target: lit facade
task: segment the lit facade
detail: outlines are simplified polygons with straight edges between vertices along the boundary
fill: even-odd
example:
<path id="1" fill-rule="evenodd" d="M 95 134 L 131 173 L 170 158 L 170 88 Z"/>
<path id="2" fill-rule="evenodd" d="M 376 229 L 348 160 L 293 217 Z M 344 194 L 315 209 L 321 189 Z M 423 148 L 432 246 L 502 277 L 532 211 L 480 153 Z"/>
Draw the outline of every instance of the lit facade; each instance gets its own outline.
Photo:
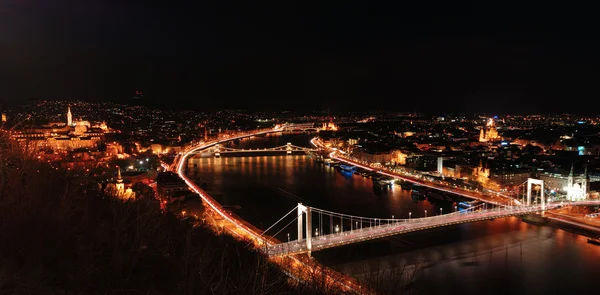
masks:
<path id="1" fill-rule="evenodd" d="M 549 189 L 557 192 L 561 192 L 566 193 L 567 199 L 571 201 L 581 200 L 586 199 L 588 194 L 590 190 L 590 179 L 587 173 L 587 168 L 585 173 L 581 175 L 575 175 L 572 166 L 570 173 L 566 176 L 559 174 L 549 173 L 545 173 L 540 175 L 540 179 L 544 181 L 545 187 Z"/>
<path id="2" fill-rule="evenodd" d="M 338 130 L 338 126 L 332 121 L 325 123 L 322 124 L 322 130 L 331 131 L 336 131 Z"/>
<path id="3" fill-rule="evenodd" d="M 88 121 L 80 121 L 74 122 L 72 119 L 72 114 L 69 106 L 67 110 L 66 122 L 60 123 L 54 123 L 34 128 L 17 131 L 11 131 L 11 139 L 25 149 L 31 151 L 37 151 L 50 149 L 56 151 L 70 151 L 81 148 L 96 148 L 104 139 L 104 133 L 108 131 L 108 128 L 104 122 L 97 126 L 92 127 Z"/>
<path id="4" fill-rule="evenodd" d="M 108 184 L 105 190 L 106 193 L 117 198 L 124 200 L 135 199 L 135 194 L 131 188 L 125 188 L 124 180 L 121 175 L 120 169 L 121 168 L 117 167 L 117 178 L 112 182 Z"/>
<path id="5" fill-rule="evenodd" d="M 480 160 L 479 166 L 474 168 L 473 169 L 472 176 L 474 180 L 480 183 L 485 186 L 488 182 L 490 177 L 490 170 L 487 166 L 486 164 L 485 168 Z"/>
<path id="6" fill-rule="evenodd" d="M 480 132 L 479 141 L 481 142 L 485 142 L 499 140 L 500 136 L 499 135 L 493 119 L 489 119 L 485 127 L 481 128 Z"/>

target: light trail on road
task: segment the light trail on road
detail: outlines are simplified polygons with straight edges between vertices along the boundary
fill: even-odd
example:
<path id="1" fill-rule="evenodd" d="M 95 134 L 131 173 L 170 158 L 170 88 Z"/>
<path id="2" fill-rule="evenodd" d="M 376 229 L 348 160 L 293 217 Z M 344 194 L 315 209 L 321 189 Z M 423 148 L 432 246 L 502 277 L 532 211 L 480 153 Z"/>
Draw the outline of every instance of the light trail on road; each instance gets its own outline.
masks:
<path id="1" fill-rule="evenodd" d="M 251 229 L 225 211 L 220 204 L 204 191 L 185 175 L 185 167 L 187 160 L 194 152 L 208 148 L 221 143 L 237 139 L 270 133 L 283 131 L 285 126 L 270 129 L 250 132 L 239 135 L 235 135 L 224 139 L 206 142 L 184 150 L 177 159 L 178 162 L 174 163 L 176 168 L 177 173 L 194 192 L 198 194 L 205 203 L 209 205 L 212 210 L 217 213 L 232 224 L 236 229 L 240 229 L 246 238 L 255 242 L 258 247 L 266 246 L 267 248 L 279 243 L 272 238 L 263 236 L 259 233 Z M 323 266 L 310 266 L 308 261 L 303 261 L 299 258 L 294 256 L 288 256 L 294 262 L 286 267 L 290 267 L 298 274 L 303 274 L 309 277 L 304 280 L 309 281 L 314 275 L 325 274 L 332 284 L 340 286 L 344 289 L 360 294 L 367 294 L 371 292 L 356 283 L 352 282 L 349 277 L 328 269 Z M 306 273 L 307 267 L 311 272 Z M 228 227 L 228 230 L 232 231 L 234 230 Z"/>

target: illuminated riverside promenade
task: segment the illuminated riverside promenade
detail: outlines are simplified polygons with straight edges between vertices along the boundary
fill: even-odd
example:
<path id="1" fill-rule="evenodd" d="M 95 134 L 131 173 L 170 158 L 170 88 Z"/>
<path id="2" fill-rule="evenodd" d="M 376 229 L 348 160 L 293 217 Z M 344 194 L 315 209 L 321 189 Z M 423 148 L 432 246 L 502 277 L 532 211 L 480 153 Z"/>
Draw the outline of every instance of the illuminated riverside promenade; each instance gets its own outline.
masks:
<path id="1" fill-rule="evenodd" d="M 563 275 L 583 286 L 590 286 L 583 278 L 591 278 L 581 273 L 599 274 L 591 270 L 599 259 L 594 251 L 598 247 L 588 245 L 585 238 L 550 227 L 538 227 L 514 217 L 505 217 L 492 220 L 459 224 L 436 229 L 424 230 L 318 251 L 312 253 L 319 262 L 368 284 L 383 272 L 395 275 L 385 275 L 391 287 L 396 285 L 401 272 L 415 273 L 413 278 L 408 278 L 400 285 L 417 284 L 419 289 L 437 290 L 431 294 L 442 293 L 444 288 L 470 288 L 485 294 L 485 287 L 476 287 L 478 282 L 494 285 L 488 277 L 502 275 L 508 256 L 508 265 L 512 272 L 521 265 L 524 273 L 535 274 L 537 264 L 551 269 L 569 264 L 574 271 L 554 275 L 548 279 L 556 281 Z M 214 158 L 205 154 L 188 160 L 186 167 L 187 175 L 225 207 L 253 224 L 261 224 L 261 232 L 300 202 L 306 205 L 354 215 L 388 218 L 408 218 L 412 210 L 412 218 L 438 215 L 442 207 L 444 215 L 455 211 L 454 204 L 411 200 L 410 191 L 394 185 L 382 193 L 373 189 L 371 180 L 325 165 L 306 156 L 300 156 Z M 250 140 L 237 141 L 233 147 L 246 148 L 262 148 L 276 146 L 291 142 L 302 147 L 313 138 L 310 134 L 286 135 L 263 136 Z M 296 240 L 295 223 L 278 234 L 280 227 L 268 231 L 269 236 L 276 236 L 279 241 Z M 325 230 L 312 228 L 313 240 L 329 233 L 330 223 L 323 219 Z M 431 285 L 430 280 L 442 280 L 451 272 L 456 285 L 442 284 Z M 305 255 L 278 255 L 271 260 L 293 261 L 290 256 L 303 259 Z M 466 268 L 460 265 L 476 262 L 481 268 Z M 590 257 L 568 260 L 578 253 L 585 253 Z M 521 279 L 507 277 L 507 284 L 517 284 Z M 348 219 L 343 226 L 344 231 L 349 233 L 350 225 Z M 536 279 L 528 279 L 526 283 L 535 285 Z M 333 219 L 334 233 L 339 219 Z M 568 245 L 569 251 L 556 249 Z M 230 209 L 235 205 L 241 205 L 240 209 Z M 536 278 L 541 279 L 545 277 L 541 272 Z M 548 288 L 557 289 L 555 284 Z M 227 222 L 219 217 L 219 222 Z M 286 225 L 288 220 L 279 224 Z"/>
<path id="2" fill-rule="evenodd" d="M 470 191 L 454 188 L 449 188 L 440 184 L 419 179 L 405 177 L 379 169 L 374 168 L 350 159 L 346 156 L 340 156 L 336 150 L 332 149 L 329 155 L 331 158 L 382 174 L 412 182 L 435 189 L 482 201 L 486 203 L 464 210 L 445 214 L 440 210 L 439 215 L 422 218 L 396 219 L 387 219 L 348 215 L 305 206 L 300 204 L 283 217 L 280 221 L 292 212 L 297 209 L 298 239 L 268 247 L 268 254 L 272 256 L 290 255 L 315 251 L 401 234 L 464 223 L 543 212 L 567 206 L 595 206 L 600 205 L 600 200 L 586 200 L 571 202 L 556 202 L 546 204 L 544 196 L 541 196 L 541 205 L 531 204 L 531 195 L 529 191 L 527 203 L 523 204 L 510 199 L 502 202 L 497 200 L 494 196 L 485 195 Z M 326 236 L 321 223 L 323 219 L 337 220 L 334 232 L 332 223 L 329 232 Z M 324 150 L 328 150 L 314 137 L 311 142 L 314 146 Z M 488 209 L 486 202 L 498 206 Z M 318 214 L 317 222 L 313 223 L 313 214 Z M 306 219 L 305 226 L 302 220 Z M 346 230 L 343 229 L 346 223 Z"/>
<path id="3" fill-rule="evenodd" d="M 369 163 L 361 162 L 346 155 L 336 149 L 327 149 L 318 138 L 312 138 L 311 143 L 316 147 L 330 151 L 330 158 L 351 164 L 369 171 L 375 171 L 380 174 L 420 185 L 426 187 L 468 198 L 499 206 L 521 205 L 519 201 L 503 194 L 499 192 L 486 193 L 476 190 L 469 190 L 465 188 L 456 187 L 449 185 L 427 180 L 422 174 L 409 173 L 407 172 L 402 173 L 395 171 L 391 171 L 384 168 L 376 168 L 369 166 Z"/>
<path id="4" fill-rule="evenodd" d="M 200 144 L 186 149 L 182 156 L 176 163 L 177 171 L 193 190 L 199 194 L 209 207 L 224 219 L 224 230 L 246 239 L 253 241 L 257 246 L 267 250 L 269 254 L 278 258 L 273 261 L 281 264 L 294 277 L 309 278 L 319 271 L 327 272 L 327 276 L 340 278 L 334 280 L 338 281 L 347 289 L 360 290 L 359 286 L 338 273 L 327 270 L 323 270 L 311 260 L 303 256 L 293 256 L 287 254 L 302 253 L 307 252 L 306 240 L 299 242 L 295 241 L 286 245 L 270 237 L 261 236 L 261 230 L 257 229 L 232 215 L 225 210 L 213 199 L 187 178 L 183 170 L 188 157 L 198 151 L 230 140 L 273 132 L 278 132 L 282 129 L 270 129 L 231 136 Z M 379 222 L 379 227 L 368 228 L 364 225 L 369 218 L 358 217 L 362 224 L 353 230 L 337 232 L 329 236 L 324 235 L 323 229 L 320 237 L 315 230 L 315 238 L 310 239 L 313 243 L 313 251 L 394 235 L 405 232 L 423 230 L 441 225 L 431 222 L 427 223 L 415 220 L 409 221 L 389 220 L 374 218 L 372 222 Z M 514 206 L 513 211 L 498 212 L 508 208 L 499 208 L 494 212 L 483 209 L 483 212 L 471 212 L 472 216 L 466 217 L 467 213 L 452 221 L 448 219 L 444 222 L 448 225 L 487 219 L 504 216 L 525 214 L 542 210 L 533 207 L 525 208 L 518 208 Z M 357 233 L 361 230 L 363 235 L 357 236 L 352 235 Z M 296 251 L 292 252 L 294 248 L 293 243 L 297 244 Z M 339 214 L 348 219 L 349 215 Z M 321 209 L 312 208 L 316 212 Z M 555 208 L 549 205 L 549 208 Z"/>

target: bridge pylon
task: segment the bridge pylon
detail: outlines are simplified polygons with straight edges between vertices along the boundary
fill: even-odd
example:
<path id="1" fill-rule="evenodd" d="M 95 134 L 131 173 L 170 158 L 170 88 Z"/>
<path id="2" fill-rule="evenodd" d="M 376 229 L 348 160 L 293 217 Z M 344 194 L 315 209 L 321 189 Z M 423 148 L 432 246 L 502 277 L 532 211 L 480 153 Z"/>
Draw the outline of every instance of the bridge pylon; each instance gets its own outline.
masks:
<path id="1" fill-rule="evenodd" d="M 216 144 L 214 148 L 214 153 L 215 157 L 220 157 L 220 144 Z"/>
<path id="2" fill-rule="evenodd" d="M 532 186 L 533 184 L 540 185 L 541 197 L 541 202 L 542 210 L 545 210 L 546 201 L 545 199 L 544 188 L 544 184 L 543 180 L 528 178 L 527 185 L 527 206 L 531 206 L 531 192 Z"/>
<path id="3" fill-rule="evenodd" d="M 288 142 L 286 146 L 286 153 L 287 155 L 291 155 L 293 150 L 292 146 L 290 142 Z"/>
<path id="4" fill-rule="evenodd" d="M 305 225 L 306 233 L 306 245 L 308 252 L 309 257 L 311 252 L 312 246 L 312 231 L 311 208 L 302 204 L 303 203 L 298 203 L 298 241 L 302 241 L 303 231 L 303 214 L 306 214 L 306 227 Z"/>

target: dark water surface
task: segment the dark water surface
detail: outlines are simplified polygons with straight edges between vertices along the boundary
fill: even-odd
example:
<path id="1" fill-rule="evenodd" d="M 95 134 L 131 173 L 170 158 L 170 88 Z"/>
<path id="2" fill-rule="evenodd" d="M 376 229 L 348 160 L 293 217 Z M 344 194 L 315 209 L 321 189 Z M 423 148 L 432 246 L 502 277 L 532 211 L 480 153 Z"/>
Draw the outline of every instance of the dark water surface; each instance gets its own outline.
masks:
<path id="1" fill-rule="evenodd" d="M 589 244 L 585 237 L 549 227 L 539 227 L 525 223 L 516 218 L 504 218 L 414 233 L 312 253 L 315 258 L 333 268 L 362 279 L 386 278 L 380 285 L 396 289 L 402 287 L 404 294 L 552 294 L 582 292 L 600 292 L 600 246 Z M 188 174 L 214 196 L 221 204 L 242 207 L 233 212 L 262 229 L 266 229 L 299 203 L 345 214 L 382 218 L 403 218 L 424 216 L 425 212 L 439 214 L 441 207 L 445 213 L 452 212 L 455 204 L 443 203 L 415 202 L 407 191 L 396 185 L 387 190 L 375 190 L 370 179 L 342 172 L 314 161 L 311 157 L 302 155 L 255 156 L 211 158 L 193 157 L 188 164 Z M 238 148 L 259 148 L 280 146 L 288 142 L 300 146 L 309 146 L 309 135 L 285 135 L 254 138 L 231 144 Z M 277 239 L 286 240 L 288 232 L 293 240 L 296 236 L 296 223 L 292 221 L 295 215 L 284 220 L 268 234 L 273 234 L 280 230 Z M 292 222 L 286 229 L 281 227 Z M 326 225 L 325 234 L 330 229 Z"/>

